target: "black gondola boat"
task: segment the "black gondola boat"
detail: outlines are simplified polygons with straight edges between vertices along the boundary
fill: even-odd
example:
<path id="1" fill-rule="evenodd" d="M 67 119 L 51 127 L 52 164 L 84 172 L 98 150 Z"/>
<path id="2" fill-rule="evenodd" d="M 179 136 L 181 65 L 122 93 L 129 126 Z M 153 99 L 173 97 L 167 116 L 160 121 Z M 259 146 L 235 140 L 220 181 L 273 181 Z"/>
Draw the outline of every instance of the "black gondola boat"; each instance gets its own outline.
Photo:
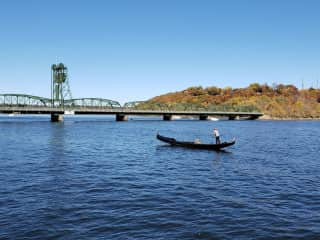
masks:
<path id="1" fill-rule="evenodd" d="M 235 144 L 236 141 L 234 137 L 231 142 L 223 142 L 219 144 L 207 144 L 194 142 L 186 141 L 178 141 L 174 138 L 168 138 L 170 137 L 161 136 L 158 132 L 157 134 L 157 139 L 163 142 L 169 143 L 170 145 L 175 146 L 190 148 L 197 149 L 213 150 L 217 151 L 224 148 Z"/>

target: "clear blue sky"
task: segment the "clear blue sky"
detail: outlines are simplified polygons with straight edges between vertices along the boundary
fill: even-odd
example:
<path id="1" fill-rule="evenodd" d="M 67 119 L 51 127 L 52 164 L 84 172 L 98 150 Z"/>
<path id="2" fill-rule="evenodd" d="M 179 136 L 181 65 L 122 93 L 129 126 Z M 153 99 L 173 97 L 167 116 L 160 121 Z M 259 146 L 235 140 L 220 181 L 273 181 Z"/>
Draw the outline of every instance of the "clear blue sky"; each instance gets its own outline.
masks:
<path id="1" fill-rule="evenodd" d="M 122 102 L 147 99 L 164 93 L 181 90 L 191 86 L 245 87 L 254 82 L 293 84 L 301 88 L 302 78 L 306 87 L 316 84 L 320 77 L 320 1 L 304 0 L 192 0 L 89 0 L 85 1 L 73 0 L 12 0 L 1 2 L 0 15 L 0 93 L 25 93 L 46 97 L 50 97 L 50 65 L 61 61 L 68 66 L 71 89 L 74 97 L 102 97 Z"/>

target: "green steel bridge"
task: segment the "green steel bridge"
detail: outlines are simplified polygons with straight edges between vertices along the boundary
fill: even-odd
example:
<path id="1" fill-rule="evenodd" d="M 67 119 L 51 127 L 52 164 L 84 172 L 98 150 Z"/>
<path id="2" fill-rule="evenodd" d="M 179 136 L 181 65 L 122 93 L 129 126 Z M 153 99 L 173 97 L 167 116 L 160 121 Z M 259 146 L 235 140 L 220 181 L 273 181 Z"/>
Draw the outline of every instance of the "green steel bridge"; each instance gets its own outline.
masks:
<path id="1" fill-rule="evenodd" d="M 52 100 L 49 98 L 40 97 L 31 95 L 21 94 L 0 94 L 0 106 L 7 106 L 18 107 L 16 106 L 25 107 L 31 107 L 29 106 L 38 107 L 52 107 Z M 63 105 L 65 108 L 74 107 L 93 107 L 114 108 L 120 108 L 121 106 L 119 102 L 107 99 L 99 98 L 79 98 L 75 99 L 64 100 Z"/>
<path id="2" fill-rule="evenodd" d="M 190 116 L 197 117 L 201 120 L 206 120 L 212 117 L 225 117 L 231 120 L 238 119 L 257 119 L 264 114 L 257 112 L 234 112 L 212 111 L 178 111 L 166 109 L 158 110 L 140 110 L 135 107 L 141 102 L 130 102 L 121 106 L 119 102 L 112 100 L 100 98 L 81 98 L 65 100 L 62 106 L 56 106 L 52 105 L 52 101 L 50 98 L 46 98 L 23 94 L 0 94 L 0 113 L 9 114 L 50 114 L 52 121 L 63 121 L 63 114 L 76 114 L 83 115 L 87 114 L 104 115 L 115 115 L 117 121 L 123 121 L 128 120 L 128 115 L 143 116 L 162 116 L 164 120 L 172 120 L 173 116 Z"/>
<path id="3" fill-rule="evenodd" d="M 206 120 L 210 117 L 226 117 L 231 120 L 236 119 L 256 119 L 263 115 L 262 113 L 249 111 L 204 111 L 194 111 L 192 110 L 178 111 L 170 109 L 166 106 L 160 106 L 160 110 L 140 110 L 138 106 L 141 102 L 129 102 L 121 106 L 119 102 L 108 99 L 100 98 L 72 98 L 71 92 L 68 79 L 68 68 L 62 63 L 51 65 L 51 98 L 42 97 L 24 94 L 17 94 L 13 93 L 5 94 L 0 94 L 0 113 L 9 114 L 50 114 L 52 122 L 63 121 L 63 114 L 110 114 L 115 115 L 117 121 L 123 121 L 128 120 L 128 115 L 158 116 L 162 116 L 164 120 L 171 120 L 175 116 L 188 116 L 199 117 L 200 120 Z"/>

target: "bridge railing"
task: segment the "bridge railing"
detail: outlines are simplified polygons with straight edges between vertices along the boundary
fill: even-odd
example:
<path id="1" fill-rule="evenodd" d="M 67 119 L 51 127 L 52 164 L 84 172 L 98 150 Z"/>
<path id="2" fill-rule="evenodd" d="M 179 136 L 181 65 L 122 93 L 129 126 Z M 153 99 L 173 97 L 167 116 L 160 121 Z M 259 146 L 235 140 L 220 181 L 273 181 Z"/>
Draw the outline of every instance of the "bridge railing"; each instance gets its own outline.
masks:
<path id="1" fill-rule="evenodd" d="M 126 104 L 125 103 L 124 108 L 130 109 L 143 110 L 150 110 L 173 111 L 199 111 L 222 112 L 259 112 L 258 108 L 252 105 L 237 105 L 217 104 L 211 104 L 206 106 L 200 105 L 202 104 L 186 103 L 177 103 L 171 104 L 159 103 L 155 103 L 139 102 L 136 104 L 138 102 L 134 102 L 135 104 Z"/>
<path id="2" fill-rule="evenodd" d="M 45 107 L 58 108 L 62 108 L 67 110 L 71 110 L 75 108 L 82 109 L 123 109 L 128 110 L 167 111 L 192 111 L 223 112 L 260 112 L 255 106 L 245 105 L 210 104 L 205 106 L 197 103 L 174 103 L 170 104 L 160 103 L 151 103 L 140 101 L 125 103 L 122 107 L 119 102 L 107 99 L 99 98 L 81 98 L 75 99 L 65 100 L 63 106 L 58 106 L 52 105 L 51 99 L 47 98 L 39 97 L 31 95 L 19 94 L 0 94 L 0 106 L 4 107 L 8 106 L 12 107 L 41 108 Z"/>

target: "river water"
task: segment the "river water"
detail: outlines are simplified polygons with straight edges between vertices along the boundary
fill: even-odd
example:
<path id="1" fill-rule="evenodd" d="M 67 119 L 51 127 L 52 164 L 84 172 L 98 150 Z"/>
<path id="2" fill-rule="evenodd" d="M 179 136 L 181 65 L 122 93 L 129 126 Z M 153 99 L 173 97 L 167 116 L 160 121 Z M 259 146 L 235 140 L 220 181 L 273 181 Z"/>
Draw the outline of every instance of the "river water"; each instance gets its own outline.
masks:
<path id="1" fill-rule="evenodd" d="M 13 117 L 0 116 L 0 239 L 184 239 L 320 239 L 320 121 L 170 121 L 134 119 L 127 122 L 117 122 L 107 117 L 69 117 L 62 123 L 51 123 L 48 117 L 21 116 Z M 183 140 L 200 138 L 202 142 L 213 142 L 211 134 L 213 127 L 219 128 L 223 140 L 228 140 L 235 136 L 238 142 L 224 152 L 216 152 L 169 147 L 155 139 L 157 132 Z"/>

